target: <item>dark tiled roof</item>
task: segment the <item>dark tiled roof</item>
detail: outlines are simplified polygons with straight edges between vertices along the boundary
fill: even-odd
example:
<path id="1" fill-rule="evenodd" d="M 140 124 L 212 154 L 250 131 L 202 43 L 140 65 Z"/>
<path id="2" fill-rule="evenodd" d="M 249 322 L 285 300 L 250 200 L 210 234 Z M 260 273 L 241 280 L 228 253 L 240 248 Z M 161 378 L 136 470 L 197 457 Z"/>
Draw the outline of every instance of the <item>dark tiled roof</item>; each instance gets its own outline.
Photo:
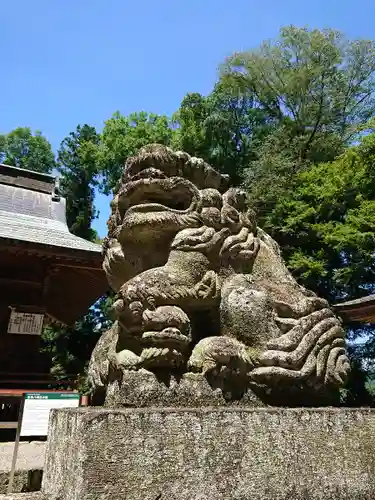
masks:
<path id="1" fill-rule="evenodd" d="M 0 164 L 0 183 L 3 184 L 16 186 L 47 193 L 51 193 L 54 187 L 55 181 L 55 177 L 51 175 L 27 170 L 7 165 Z"/>
<path id="2" fill-rule="evenodd" d="M 66 222 L 66 208 L 65 199 L 60 197 L 53 199 L 52 194 L 55 184 L 55 178 L 45 174 L 39 174 L 8 166 L 0 165 L 0 238 L 5 239 L 22 241 L 77 250 L 98 253 L 102 252 L 100 246 L 71 234 L 68 229 Z M 22 188 L 19 184 L 9 182 L 4 178 L 6 169 L 8 177 L 21 179 L 24 184 Z M 30 180 L 29 185 L 24 179 Z"/>
<path id="3" fill-rule="evenodd" d="M 369 296 L 342 303 L 336 304 L 333 307 L 336 313 L 340 314 L 345 319 L 352 322 L 371 323 L 375 323 L 375 295 L 371 295 Z"/>

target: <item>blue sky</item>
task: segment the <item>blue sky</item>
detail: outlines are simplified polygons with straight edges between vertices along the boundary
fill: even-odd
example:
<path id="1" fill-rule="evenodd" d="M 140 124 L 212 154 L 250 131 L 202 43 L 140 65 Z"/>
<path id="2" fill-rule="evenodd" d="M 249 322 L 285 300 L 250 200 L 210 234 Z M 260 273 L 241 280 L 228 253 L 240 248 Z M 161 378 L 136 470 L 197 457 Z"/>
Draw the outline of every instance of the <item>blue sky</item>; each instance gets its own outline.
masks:
<path id="1" fill-rule="evenodd" d="M 118 110 L 124 114 L 140 110 L 168 114 L 174 113 L 185 93 L 195 91 L 205 94 L 209 92 L 217 76 L 217 67 L 225 57 L 233 52 L 256 47 L 265 39 L 274 38 L 281 26 L 289 24 L 321 28 L 332 27 L 345 32 L 349 38 L 375 38 L 375 0 L 323 0 L 306 1 L 302 0 L 239 0 L 230 2 L 222 0 L 33 0 L 2 0 L 0 13 L 2 76 L 0 83 L 1 114 L 0 133 L 5 133 L 19 126 L 28 126 L 42 131 L 56 149 L 63 138 L 79 124 L 87 123 L 101 129 L 105 120 Z M 108 213 L 108 199 L 100 195 L 96 203 L 101 215 L 94 225 L 101 236 L 105 236 L 105 224 Z"/>

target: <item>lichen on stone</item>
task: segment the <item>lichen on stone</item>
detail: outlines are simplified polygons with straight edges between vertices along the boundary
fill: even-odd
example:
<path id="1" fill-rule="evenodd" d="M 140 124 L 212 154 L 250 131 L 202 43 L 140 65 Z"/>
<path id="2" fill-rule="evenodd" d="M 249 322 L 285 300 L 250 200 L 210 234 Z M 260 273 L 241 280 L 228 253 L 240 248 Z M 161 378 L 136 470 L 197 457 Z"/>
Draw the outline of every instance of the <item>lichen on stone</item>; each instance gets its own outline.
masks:
<path id="1" fill-rule="evenodd" d="M 281 257 L 277 243 L 257 225 L 245 192 L 240 189 L 228 187 L 228 179 L 202 160 L 160 145 L 148 145 L 126 162 L 121 182 L 112 202 L 107 235 L 104 246 L 104 268 L 110 285 L 119 295 L 114 307 L 115 325 L 99 341 L 92 355 L 89 371 L 93 392 L 100 388 L 111 394 L 111 404 L 129 404 L 130 391 L 141 392 L 151 384 L 156 395 L 166 391 L 180 405 L 196 399 L 199 383 L 186 375 L 192 372 L 201 376 L 201 387 L 205 386 L 203 404 L 211 402 L 207 394 L 207 381 L 213 393 L 242 395 L 250 391 L 269 404 L 290 404 L 306 395 L 313 401 L 320 401 L 320 396 L 335 392 L 344 382 L 349 370 L 343 329 L 326 301 L 300 286 L 288 271 Z M 138 375 L 139 384 L 133 383 Z"/>

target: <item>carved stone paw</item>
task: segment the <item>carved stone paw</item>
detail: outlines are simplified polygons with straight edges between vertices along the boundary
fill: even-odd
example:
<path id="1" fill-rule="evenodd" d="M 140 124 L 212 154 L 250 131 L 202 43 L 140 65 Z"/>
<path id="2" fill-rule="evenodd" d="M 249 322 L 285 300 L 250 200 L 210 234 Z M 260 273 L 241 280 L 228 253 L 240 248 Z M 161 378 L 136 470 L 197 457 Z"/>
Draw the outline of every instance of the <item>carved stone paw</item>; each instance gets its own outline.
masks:
<path id="1" fill-rule="evenodd" d="M 144 368 L 157 367 L 177 367 L 186 362 L 186 355 L 191 339 L 191 331 L 189 318 L 183 310 L 175 306 L 160 306 L 153 310 L 145 310 L 143 314 L 143 332 L 141 337 L 141 341 L 143 348 L 140 357 L 141 364 Z"/>
<path id="2" fill-rule="evenodd" d="M 219 288 L 217 280 L 217 274 L 213 271 L 208 271 L 201 280 L 202 281 L 195 286 L 196 294 L 200 299 L 204 300 L 213 299 L 217 297 L 219 293 Z"/>
<path id="3" fill-rule="evenodd" d="M 116 362 L 117 366 L 123 370 L 135 370 L 139 368 L 141 362 L 141 358 L 131 351 L 126 349 L 116 353 Z"/>
<path id="4" fill-rule="evenodd" d="M 227 337 L 208 337 L 200 341 L 194 348 L 188 363 L 188 366 L 191 371 L 206 374 L 215 370 L 218 374 L 223 366 L 232 371 L 239 372 L 245 374 L 249 372 L 254 366 L 254 362 L 251 358 L 251 349 L 249 349 L 242 343 L 234 339 Z"/>

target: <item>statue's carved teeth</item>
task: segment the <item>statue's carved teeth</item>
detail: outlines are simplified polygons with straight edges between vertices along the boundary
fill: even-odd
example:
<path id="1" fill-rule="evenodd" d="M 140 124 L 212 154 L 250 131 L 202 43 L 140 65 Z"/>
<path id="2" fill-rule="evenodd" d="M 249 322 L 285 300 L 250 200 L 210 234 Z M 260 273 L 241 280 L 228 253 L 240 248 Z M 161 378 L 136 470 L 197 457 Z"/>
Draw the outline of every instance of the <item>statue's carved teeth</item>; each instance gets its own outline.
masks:
<path id="1" fill-rule="evenodd" d="M 153 179 L 157 179 L 157 178 L 161 179 L 165 179 L 167 176 L 165 173 L 158 169 L 153 168 L 151 167 L 152 168 L 147 168 L 143 170 L 131 177 L 130 182 L 135 181 L 141 179 L 148 179 L 146 178 Z"/>
<path id="2" fill-rule="evenodd" d="M 119 193 L 119 208 L 124 214 L 128 211 L 133 212 L 170 211 L 178 213 L 185 213 L 193 208 L 194 202 L 198 202 L 199 194 L 195 187 L 188 181 L 176 177 L 167 178 L 141 178 L 127 183 Z"/>

